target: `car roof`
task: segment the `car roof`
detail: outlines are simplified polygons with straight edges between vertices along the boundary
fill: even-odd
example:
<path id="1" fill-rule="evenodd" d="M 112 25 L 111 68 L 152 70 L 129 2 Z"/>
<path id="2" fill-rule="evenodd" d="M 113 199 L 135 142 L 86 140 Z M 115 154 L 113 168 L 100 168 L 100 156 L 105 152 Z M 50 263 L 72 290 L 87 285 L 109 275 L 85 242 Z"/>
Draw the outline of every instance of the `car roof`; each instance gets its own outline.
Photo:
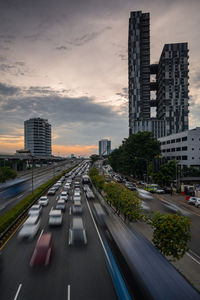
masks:
<path id="1" fill-rule="evenodd" d="M 83 223 L 82 218 L 78 217 L 74 217 L 72 220 L 72 228 L 75 229 L 80 229 L 81 228 L 82 230 L 83 226 Z"/>
<path id="2" fill-rule="evenodd" d="M 52 234 L 48 233 L 43 233 L 45 234 L 42 234 L 38 241 L 36 246 L 39 247 L 44 247 L 49 245 L 52 237 Z"/>
<path id="3" fill-rule="evenodd" d="M 35 223 L 35 220 L 36 222 L 38 218 L 39 220 L 39 216 L 37 215 L 32 216 L 28 217 L 24 224 L 24 225 L 29 224 Z"/>
<path id="4" fill-rule="evenodd" d="M 40 205 L 38 204 L 34 205 L 30 208 L 32 209 L 33 208 L 40 208 Z"/>
<path id="5" fill-rule="evenodd" d="M 80 206 L 81 205 L 81 201 L 79 200 L 77 200 L 74 202 L 74 206 Z"/>
<path id="6" fill-rule="evenodd" d="M 51 210 L 49 214 L 50 216 L 61 215 L 62 215 L 62 214 L 61 210 L 53 209 L 55 210 Z"/>
<path id="7" fill-rule="evenodd" d="M 57 204 L 64 204 L 65 202 L 65 200 L 61 199 L 60 198 L 57 202 Z"/>

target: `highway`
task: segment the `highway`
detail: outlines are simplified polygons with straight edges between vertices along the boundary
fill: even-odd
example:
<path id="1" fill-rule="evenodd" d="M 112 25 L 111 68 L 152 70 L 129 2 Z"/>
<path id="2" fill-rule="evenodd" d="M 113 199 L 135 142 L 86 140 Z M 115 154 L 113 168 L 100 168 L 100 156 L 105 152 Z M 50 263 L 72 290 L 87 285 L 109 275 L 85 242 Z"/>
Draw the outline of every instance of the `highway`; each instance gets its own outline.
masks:
<path id="1" fill-rule="evenodd" d="M 117 299 L 113 285 L 106 264 L 103 250 L 86 202 L 85 194 L 82 190 L 83 220 L 85 225 L 88 242 L 87 246 L 77 247 L 68 245 L 69 228 L 72 217 L 70 213 L 70 207 L 72 204 L 71 198 L 67 203 L 67 208 L 64 214 L 64 222 L 60 228 L 49 228 L 48 223 L 48 215 L 51 208 L 55 206 L 56 199 L 61 190 L 61 187 L 55 196 L 48 196 L 50 200 L 48 206 L 43 208 L 41 227 L 35 239 L 30 242 L 20 242 L 17 238 L 17 231 L 3 249 L 3 266 L 0 277 L 0 295 L 1 300 L 29 300 L 42 299 L 46 300 L 57 299 L 70 299 L 74 300 L 83 299 L 91 300 L 96 299 L 105 299 L 112 300 Z M 33 252 L 36 241 L 41 231 L 47 232 L 51 232 L 53 236 L 54 247 L 53 254 L 50 266 L 45 269 L 32 269 L 29 265 L 31 256 Z"/>
<path id="2" fill-rule="evenodd" d="M 70 161 L 63 161 L 53 166 L 51 165 L 47 167 L 33 169 L 33 190 L 34 190 L 49 180 L 63 171 L 68 169 L 76 164 L 76 162 L 71 163 Z M 4 200 L 5 199 L 0 199 L 0 216 L 10 209 L 21 200 L 32 192 L 32 173 L 31 171 L 23 173 L 20 177 L 21 179 L 23 176 L 23 179 L 28 179 L 28 183 L 26 191 L 25 191 L 10 199 Z"/>

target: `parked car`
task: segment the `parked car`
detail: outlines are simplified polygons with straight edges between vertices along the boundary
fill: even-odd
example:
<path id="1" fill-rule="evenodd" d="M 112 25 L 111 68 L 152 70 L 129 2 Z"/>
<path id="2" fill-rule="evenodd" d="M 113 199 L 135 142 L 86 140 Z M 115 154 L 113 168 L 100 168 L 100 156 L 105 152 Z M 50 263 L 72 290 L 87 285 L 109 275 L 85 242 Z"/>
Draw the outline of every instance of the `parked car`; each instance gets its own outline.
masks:
<path id="1" fill-rule="evenodd" d="M 38 202 L 41 206 L 47 206 L 49 202 L 49 198 L 48 200 L 47 196 L 44 196 L 40 197 L 40 198 Z"/>
<path id="2" fill-rule="evenodd" d="M 48 224 L 51 226 L 58 226 L 62 224 L 62 212 L 61 210 L 53 209 L 52 209 L 49 214 L 49 220 Z"/>
<path id="3" fill-rule="evenodd" d="M 48 233 L 43 233 L 39 238 L 36 244 L 33 254 L 31 258 L 30 265 L 31 267 L 38 266 L 42 266 L 40 265 L 46 266 L 49 264 L 52 252 L 53 245 L 52 240 L 52 234 Z"/>
<path id="4" fill-rule="evenodd" d="M 50 188 L 48 191 L 47 195 L 55 195 L 56 191 L 56 189 L 54 188 Z"/>
<path id="5" fill-rule="evenodd" d="M 165 192 L 165 190 L 160 187 L 157 187 L 156 189 L 156 193 L 159 194 L 164 194 Z"/>
<path id="6" fill-rule="evenodd" d="M 42 208 L 40 204 L 36 205 L 33 205 L 30 210 L 29 209 L 28 215 L 40 215 L 42 211 Z"/>
<path id="7" fill-rule="evenodd" d="M 195 205 L 197 208 L 200 207 L 200 198 L 197 198 L 196 203 L 195 201 Z"/>
<path id="8" fill-rule="evenodd" d="M 188 204 L 193 205 L 195 205 L 196 201 L 198 198 L 196 197 L 190 197 L 188 201 Z"/>
<path id="9" fill-rule="evenodd" d="M 69 245 L 83 245 L 87 244 L 87 240 L 85 228 L 84 229 L 82 218 L 80 217 L 73 217 L 70 229 L 69 230 Z"/>
<path id="10" fill-rule="evenodd" d="M 40 227 L 40 219 L 39 215 L 31 215 L 33 216 L 29 216 L 27 220 L 25 221 L 20 230 L 18 234 L 18 239 L 22 240 L 23 239 L 33 239 L 37 233 Z"/>

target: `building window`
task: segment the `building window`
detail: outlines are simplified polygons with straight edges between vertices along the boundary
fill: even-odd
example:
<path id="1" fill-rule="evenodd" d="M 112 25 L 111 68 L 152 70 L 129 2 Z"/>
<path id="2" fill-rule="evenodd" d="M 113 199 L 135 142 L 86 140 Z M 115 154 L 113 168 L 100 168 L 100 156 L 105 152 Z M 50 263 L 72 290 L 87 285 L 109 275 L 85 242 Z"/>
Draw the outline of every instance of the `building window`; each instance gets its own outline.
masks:
<path id="1" fill-rule="evenodd" d="M 175 139 L 174 139 L 170 141 L 172 142 L 170 143 L 175 143 Z"/>
<path id="2" fill-rule="evenodd" d="M 182 160 L 187 160 L 187 156 L 182 156 Z"/>
<path id="3" fill-rule="evenodd" d="M 181 139 L 179 138 L 175 140 L 177 141 L 175 142 L 181 142 Z"/>
<path id="4" fill-rule="evenodd" d="M 194 148 L 191 149 L 194 150 Z"/>
<path id="5" fill-rule="evenodd" d="M 179 147 L 175 149 L 177 150 L 175 151 L 181 151 L 181 148 Z"/>
<path id="6" fill-rule="evenodd" d="M 187 146 L 181 148 L 183 149 L 181 150 L 186 151 L 187 150 Z M 192 150 L 194 150 L 193 148 Z"/>
<path id="7" fill-rule="evenodd" d="M 167 152 L 170 152 L 170 149 L 167 149 Z"/>
<path id="8" fill-rule="evenodd" d="M 194 141 L 194 138 L 192 138 L 192 141 Z"/>
<path id="9" fill-rule="evenodd" d="M 168 139 L 167 144 L 170 144 L 170 140 L 169 141 Z"/>
<path id="10" fill-rule="evenodd" d="M 182 140 L 183 141 L 187 141 L 187 137 L 183 137 Z"/>

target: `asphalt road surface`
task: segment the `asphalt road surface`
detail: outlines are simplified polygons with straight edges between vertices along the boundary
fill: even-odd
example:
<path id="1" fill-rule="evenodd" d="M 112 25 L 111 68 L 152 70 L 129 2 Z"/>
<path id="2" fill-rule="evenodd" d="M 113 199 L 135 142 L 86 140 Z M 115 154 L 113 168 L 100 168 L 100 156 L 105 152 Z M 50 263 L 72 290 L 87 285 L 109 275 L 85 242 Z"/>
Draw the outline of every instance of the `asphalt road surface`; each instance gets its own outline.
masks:
<path id="1" fill-rule="evenodd" d="M 75 300 L 84 299 L 88 300 L 117 299 L 110 275 L 107 268 L 102 247 L 86 203 L 84 192 L 82 190 L 83 220 L 85 225 L 88 242 L 87 246 L 78 247 L 68 245 L 69 228 L 72 217 L 70 213 L 71 199 L 67 203 L 67 208 L 64 214 L 64 222 L 60 228 L 49 228 L 48 223 L 48 215 L 51 208 L 55 206 L 57 196 L 61 191 L 61 187 L 55 196 L 49 196 L 50 201 L 47 207 L 43 207 L 40 230 L 32 242 L 20 242 L 17 238 L 17 231 L 4 247 L 2 255 L 3 261 L 3 266 L 0 276 L 0 300 L 29 300 L 42 299 L 47 300 L 60 299 L 70 299 Z M 53 236 L 54 247 L 53 252 L 52 259 L 49 266 L 45 268 L 35 270 L 29 266 L 30 260 L 38 237 L 42 230 L 45 232 L 51 232 Z"/>

